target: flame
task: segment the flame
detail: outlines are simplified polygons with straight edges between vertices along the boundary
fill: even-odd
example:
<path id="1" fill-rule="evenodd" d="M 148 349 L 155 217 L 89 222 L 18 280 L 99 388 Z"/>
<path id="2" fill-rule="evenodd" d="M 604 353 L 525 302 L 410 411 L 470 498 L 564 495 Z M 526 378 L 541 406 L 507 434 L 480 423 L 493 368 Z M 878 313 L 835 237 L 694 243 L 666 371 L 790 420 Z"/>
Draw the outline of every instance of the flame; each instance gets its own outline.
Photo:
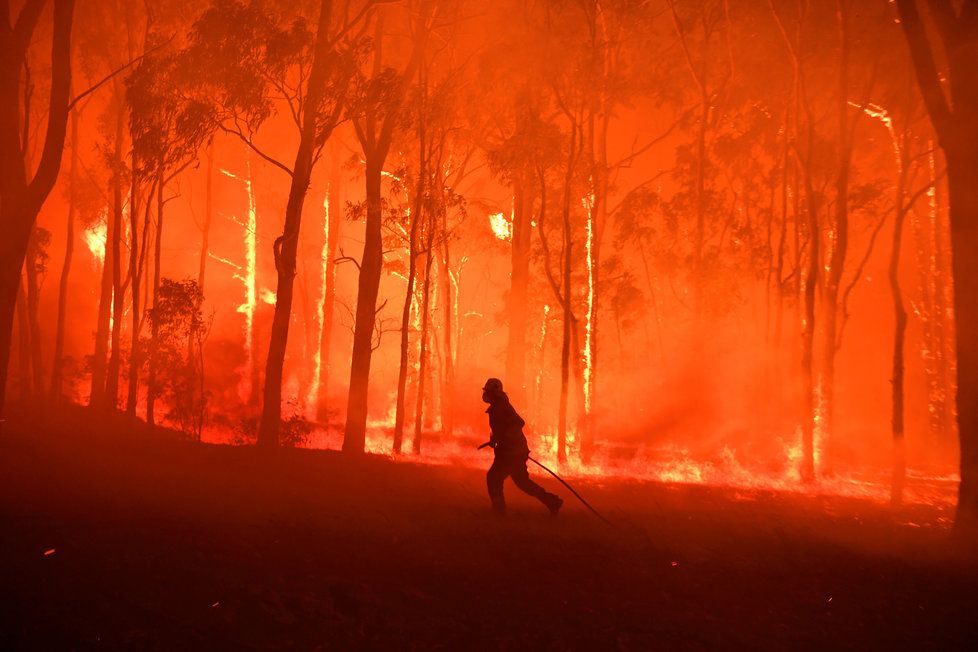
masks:
<path id="1" fill-rule="evenodd" d="M 97 220 L 91 225 L 84 229 L 83 233 L 83 237 L 88 248 L 93 257 L 94 261 L 100 266 L 104 263 L 106 253 L 107 241 L 108 213 L 108 207 L 101 209 Z"/>
<path id="2" fill-rule="evenodd" d="M 541 435 L 528 431 L 533 457 L 569 480 L 599 481 L 616 480 L 719 487 L 734 490 L 734 500 L 755 500 L 772 491 L 809 496 L 839 496 L 886 504 L 890 501 L 889 472 L 881 470 L 876 476 L 868 472 L 820 476 L 814 483 L 802 483 L 794 461 L 801 454 L 800 432 L 796 432 L 792 442 L 785 443 L 780 464 L 773 467 L 749 464 L 742 461 L 732 449 L 724 447 L 718 456 L 707 460 L 694 458 L 687 449 L 679 447 L 639 447 L 629 459 L 598 449 L 589 464 L 582 463 L 577 456 L 570 456 L 564 465 L 556 460 L 555 433 Z M 940 526 L 947 526 L 954 506 L 959 479 L 958 475 L 932 475 L 910 470 L 907 475 L 905 504 L 930 506 L 938 512 L 931 521 Z M 425 463 L 444 466 L 483 468 L 491 462 L 489 456 L 475 449 L 475 442 L 481 441 L 481 432 L 460 432 L 449 438 L 428 440 L 423 457 Z M 386 456 L 396 462 L 417 463 L 416 456 L 393 456 L 391 433 L 394 417 L 393 397 L 389 397 L 391 407 L 384 415 L 369 419 L 365 449 L 369 453 Z M 342 448 L 343 430 L 319 428 L 312 433 L 304 446 L 313 449 L 338 450 Z M 568 443 L 578 442 L 577 434 L 572 431 L 568 433 Z M 543 475 L 543 471 L 530 464 L 531 473 Z"/>
<path id="3" fill-rule="evenodd" d="M 269 305 L 275 305 L 277 298 L 276 292 L 273 291 L 267 288 L 262 288 L 260 292 L 260 298 L 262 302 Z"/>
<path id="4" fill-rule="evenodd" d="M 317 336 L 314 341 L 312 379 L 306 397 L 306 410 L 307 418 L 311 420 L 315 417 L 317 407 L 322 374 L 321 343 L 325 320 L 324 307 L 326 296 L 330 232 L 330 207 L 329 200 L 330 186 L 327 184 L 323 205 L 324 210 L 323 235 L 323 243 L 320 258 L 322 272 L 320 276 L 320 290 L 316 307 L 316 320 Z"/>
<path id="5" fill-rule="evenodd" d="M 239 394 L 245 401 L 252 393 L 252 371 L 255 363 L 253 350 L 254 328 L 254 317 L 257 305 L 257 213 L 255 197 L 251 177 L 250 157 L 246 160 L 247 176 L 242 178 L 225 169 L 220 169 L 224 175 L 243 182 L 248 196 L 247 220 L 244 226 L 245 258 L 244 276 L 235 273 L 235 277 L 245 285 L 245 302 L 236 309 L 245 316 L 244 330 L 246 361 L 245 365 L 246 373 L 242 374 L 239 386 Z"/>
<path id="6" fill-rule="evenodd" d="M 537 372 L 535 381 L 536 399 L 536 405 L 539 406 L 541 402 L 542 392 L 542 378 L 544 366 L 543 361 L 548 328 L 548 320 L 550 309 L 550 305 L 543 305 L 543 315 L 541 324 L 539 345 L 538 348 L 540 352 L 540 361 L 537 367 Z"/>
<path id="7" fill-rule="evenodd" d="M 511 215 L 508 219 L 502 212 L 494 213 L 488 215 L 490 226 L 497 239 L 504 241 L 511 241 L 513 236 L 513 218 Z"/>
<path id="8" fill-rule="evenodd" d="M 593 263 L 593 253 L 594 217 L 593 210 L 595 197 L 593 191 L 582 199 L 582 203 L 586 211 L 587 217 L 585 227 L 586 234 L 585 247 L 585 258 L 587 274 L 587 304 L 585 330 L 585 338 L 583 356 L 583 379 L 584 409 L 585 415 L 590 415 L 592 408 L 594 331 L 595 310 L 594 291 L 595 281 Z"/>

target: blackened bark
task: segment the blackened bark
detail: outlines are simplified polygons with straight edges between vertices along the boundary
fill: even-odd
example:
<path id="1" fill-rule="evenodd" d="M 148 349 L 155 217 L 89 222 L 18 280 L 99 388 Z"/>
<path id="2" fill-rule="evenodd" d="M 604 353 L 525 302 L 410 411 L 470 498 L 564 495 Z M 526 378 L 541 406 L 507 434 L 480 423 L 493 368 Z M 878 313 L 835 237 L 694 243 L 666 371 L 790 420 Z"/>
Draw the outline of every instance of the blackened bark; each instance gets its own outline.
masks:
<path id="1" fill-rule="evenodd" d="M 955 530 L 970 537 L 978 536 L 978 273 L 974 267 L 978 256 L 978 154 L 973 147 L 978 140 L 978 71 L 974 64 L 974 53 L 978 40 L 978 22 L 973 4 L 967 2 L 958 12 L 949 0 L 937 0 L 927 5 L 935 15 L 939 35 L 948 65 L 947 74 L 938 73 L 933 49 L 915 0 L 897 0 L 903 30 L 907 40 L 924 101 L 939 138 L 947 163 L 950 216 L 950 231 L 957 357 L 957 402 L 960 448 L 960 483 Z M 941 78 L 947 79 L 953 107 L 949 105 Z"/>
<path id="2" fill-rule="evenodd" d="M 366 194 L 367 210 L 364 249 L 360 266 L 349 391 L 347 407 L 347 418 L 344 435 L 343 452 L 362 453 L 365 447 L 369 381 L 376 313 L 376 305 L 383 262 L 381 229 L 382 223 L 381 172 L 386 152 L 386 147 L 381 158 L 376 152 L 367 155 L 366 174 Z"/>
<path id="3" fill-rule="evenodd" d="M 125 298 L 122 274 L 122 249 L 123 229 L 122 224 L 124 208 L 123 181 L 119 168 L 113 173 L 112 186 L 113 203 L 112 212 L 112 238 L 110 245 L 112 252 L 112 284 L 113 292 L 111 338 L 109 361 L 106 374 L 105 399 L 106 406 L 113 410 L 118 408 L 119 380 L 121 365 L 121 336 L 123 321 Z M 121 168 L 126 120 L 123 86 L 119 82 L 117 92 L 118 104 L 117 108 L 114 159 L 115 164 Z"/>
<path id="4" fill-rule="evenodd" d="M 77 109 L 70 114 L 70 159 L 68 187 L 68 209 L 66 229 L 66 247 L 59 282 L 58 304 L 50 388 L 50 402 L 56 406 L 63 400 L 64 343 L 68 296 L 68 285 L 75 243 L 76 185 L 78 162 L 78 125 L 79 117 Z"/>
<path id="5" fill-rule="evenodd" d="M 417 274 L 417 240 L 422 211 L 422 200 L 424 189 L 424 166 L 422 165 L 410 217 L 408 255 L 408 271 L 406 292 L 402 310 L 400 337 L 400 350 L 397 391 L 395 405 L 395 419 L 393 437 L 393 453 L 401 453 L 403 445 L 403 438 L 406 404 L 407 379 L 409 364 L 411 315 Z M 421 160 L 424 161 L 424 145 L 422 141 Z"/>
<path id="6" fill-rule="evenodd" d="M 281 422 L 282 379 L 289 328 L 291 318 L 299 234 L 303 207 L 310 183 L 317 143 L 327 140 L 338 116 L 321 116 L 320 111 L 325 95 L 330 63 L 328 59 L 331 44 L 329 32 L 332 4 L 329 0 L 321 0 L 313 59 L 308 85 L 299 143 L 292 172 L 291 185 L 285 215 L 283 234 L 276 239 L 273 248 L 277 278 L 277 292 L 268 355 L 266 364 L 262 411 L 258 430 L 258 446 L 277 447 Z M 329 126 L 321 125 L 325 117 Z"/>
<path id="7" fill-rule="evenodd" d="M 160 315 L 156 314 L 158 307 L 159 291 L 161 283 L 161 262 L 162 242 L 164 223 L 164 201 L 163 197 L 164 181 L 163 171 L 159 168 L 156 183 L 156 203 L 157 223 L 154 241 L 154 264 L 152 290 L 152 298 L 154 315 L 151 321 L 151 350 L 148 357 L 146 421 L 147 425 L 155 425 L 155 404 L 159 393 L 158 382 L 158 344 L 160 320 Z"/>
<path id="8" fill-rule="evenodd" d="M 904 449 L 904 378 L 905 374 L 904 353 L 905 338 L 907 323 L 907 313 L 905 309 L 899 279 L 899 269 L 903 230 L 907 210 L 904 206 L 905 170 L 906 159 L 902 154 L 896 193 L 896 209 L 894 231 L 891 247 L 888 271 L 888 277 L 894 308 L 894 335 L 892 361 L 891 392 L 891 427 L 893 446 L 891 489 L 891 503 L 897 505 L 901 504 L 906 474 L 906 465 Z"/>
<path id="9" fill-rule="evenodd" d="M 0 246 L 0 430 L 3 422 L 10 349 L 17 292 L 29 237 L 41 207 L 54 186 L 61 165 L 68 119 L 71 66 L 71 35 L 75 0 L 54 0 L 53 25 L 51 44 L 51 82 L 43 149 L 36 171 L 31 179 L 25 167 L 24 146 L 20 134 L 22 112 L 20 86 L 21 67 L 34 33 L 40 13 L 46 3 L 41 0 L 28 0 L 21 8 L 12 30 L 8 16 L 3 16 L 3 28 L 7 31 L 0 43 L 0 217 L 5 229 Z"/>

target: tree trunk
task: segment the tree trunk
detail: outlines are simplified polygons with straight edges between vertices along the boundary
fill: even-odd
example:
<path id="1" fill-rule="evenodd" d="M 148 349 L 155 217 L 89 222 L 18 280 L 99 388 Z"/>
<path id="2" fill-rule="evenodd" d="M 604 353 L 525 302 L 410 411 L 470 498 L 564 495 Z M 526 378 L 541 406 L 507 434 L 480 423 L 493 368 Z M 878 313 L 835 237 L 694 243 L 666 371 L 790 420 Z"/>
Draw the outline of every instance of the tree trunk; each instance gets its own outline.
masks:
<path id="1" fill-rule="evenodd" d="M 39 261 L 43 253 L 40 249 L 37 227 L 34 227 L 29 241 L 25 267 L 27 320 L 31 375 L 30 379 L 32 396 L 41 401 L 45 395 L 44 385 L 41 335 L 39 317 L 40 291 L 40 280 Z"/>
<path id="2" fill-rule="evenodd" d="M 839 292 L 848 249 L 848 196 L 851 161 L 851 152 L 848 113 L 850 109 L 848 102 L 848 12 L 842 0 L 838 0 L 836 13 L 840 47 L 839 88 L 837 102 L 839 138 L 838 145 L 838 166 L 836 179 L 835 218 L 833 228 L 834 242 L 830 242 L 831 252 L 825 286 L 824 333 L 823 360 L 820 386 L 822 406 L 818 406 L 821 432 L 831 442 L 834 424 L 834 396 L 835 362 L 839 346 L 837 340 L 838 326 Z"/>
<path id="3" fill-rule="evenodd" d="M 562 463 L 567 461 L 567 435 L 568 423 L 567 412 L 568 402 L 572 329 L 574 324 L 571 299 L 571 280 L 573 249 L 573 241 L 570 217 L 570 197 L 574 163 L 570 160 L 566 177 L 562 210 L 562 222 L 563 246 L 561 271 L 562 277 L 563 320 L 561 360 L 561 385 L 559 401 L 557 459 Z M 572 138 L 571 151 L 574 151 L 574 139 Z"/>
<path id="4" fill-rule="evenodd" d="M 397 454 L 402 452 L 406 404 L 407 378 L 409 366 L 411 310 L 414 298 L 417 272 L 417 239 L 422 210 L 422 199 L 424 195 L 423 164 L 419 174 L 419 179 L 410 216 L 408 255 L 408 273 L 406 290 L 402 313 L 400 336 L 400 351 L 393 437 L 393 451 Z"/>
<path id="5" fill-rule="evenodd" d="M 0 43 L 0 223 L 4 224 L 5 231 L 0 241 L 0 373 L 0 430 L 3 423 L 11 339 L 16 299 L 30 234 L 42 205 L 56 182 L 63 155 L 71 84 L 71 35 L 75 0 L 54 0 L 51 46 L 51 80 L 46 129 L 41 157 L 32 178 L 26 169 L 24 147 L 30 145 L 21 139 L 22 105 L 20 73 L 44 3 L 30 2 L 21 7 L 16 19 L 17 33 L 7 35 Z"/>
<path id="6" fill-rule="evenodd" d="M 0 238 L 0 410 L 5 404 L 9 366 L 12 348 L 13 325 L 20 285 L 20 265 L 23 261 L 24 251 L 18 251 L 16 238 Z M 0 412 L 0 435 L 3 430 L 2 412 Z"/>
<path id="7" fill-rule="evenodd" d="M 258 434 L 258 446 L 277 447 L 281 421 L 282 380 L 289 327 L 291 319 L 298 245 L 303 205 L 309 188 L 317 139 L 328 139 L 330 128 L 324 134 L 321 130 L 319 108 L 325 95 L 328 74 L 330 45 L 329 30 L 332 6 L 330 0 L 321 0 L 314 56 L 310 73 L 300 138 L 294 164 L 283 232 L 275 241 L 273 250 L 277 275 L 276 299 L 266 367 L 262 409 Z"/>
<path id="8" fill-rule="evenodd" d="M 30 342 L 32 393 L 35 399 L 40 402 L 44 399 L 44 361 L 41 352 L 41 322 L 40 318 L 41 300 L 41 282 L 39 266 L 41 257 L 44 253 L 40 248 L 37 229 L 35 226 L 27 247 L 27 264 L 23 266 L 27 280 L 27 318 L 30 331 Z"/>
<path id="9" fill-rule="evenodd" d="M 973 267 L 978 257 L 978 173 L 978 155 L 973 148 L 978 135 L 978 77 L 974 63 L 974 46 L 978 38 L 978 26 L 969 12 L 970 6 L 960 11 L 969 19 L 959 17 L 949 5 L 937 35 L 943 42 L 948 69 L 943 75 L 938 72 L 933 49 L 916 0 L 896 0 L 903 30 L 909 46 L 922 96 L 944 151 L 947 164 L 950 222 L 951 264 L 954 288 L 953 297 L 957 363 L 957 403 L 960 447 L 960 484 L 955 528 L 957 533 L 972 538 L 978 537 L 978 276 Z M 949 106 L 943 81 L 948 84 L 953 106 Z"/>
<path id="10" fill-rule="evenodd" d="M 74 231 L 76 207 L 75 203 L 79 146 L 78 131 L 79 111 L 72 111 L 70 118 L 70 156 L 67 223 L 66 228 L 66 248 L 59 283 L 58 304 L 50 389 L 50 402 L 57 407 L 64 397 L 63 377 L 64 369 L 64 346 L 68 293 L 68 285 L 73 256 L 75 241 Z"/>
<path id="11" fill-rule="evenodd" d="M 213 141 L 208 148 L 206 158 L 205 205 L 205 215 L 203 224 L 198 276 L 198 285 L 203 295 L 205 288 L 205 276 L 209 250 L 209 239 L 213 213 L 213 180 L 214 158 L 214 146 Z"/>
<path id="12" fill-rule="evenodd" d="M 897 203 L 893 236 L 888 273 L 888 278 L 894 305 L 894 338 L 892 364 L 891 393 L 891 423 L 893 442 L 891 491 L 891 504 L 898 506 L 901 502 L 905 484 L 906 468 L 904 437 L 904 350 L 907 315 L 904 305 L 899 280 L 899 269 L 903 227 L 906 215 L 903 204 L 904 182 L 904 173 L 901 168 L 897 190 Z"/>
<path id="13" fill-rule="evenodd" d="M 425 258 L 424 281 L 422 289 L 421 324 L 419 336 L 420 340 L 419 369 L 416 396 L 415 423 L 413 445 L 413 451 L 416 455 L 421 453 L 426 373 L 428 372 L 428 345 L 430 316 L 429 318 L 432 262 L 434 254 L 433 247 L 433 225 L 429 219 Z"/>
<path id="14" fill-rule="evenodd" d="M 377 309 L 376 305 L 383 262 L 382 235 L 383 208 L 381 189 L 382 169 L 390 147 L 394 127 L 398 121 L 405 84 L 411 80 L 423 55 L 431 9 L 428 3 L 421 3 L 417 34 L 412 54 L 397 90 L 398 101 L 382 119 L 372 114 L 355 123 L 358 138 L 363 149 L 365 164 L 365 193 L 367 209 L 363 255 L 360 264 L 347 411 L 342 450 L 348 453 L 363 453 L 365 444 L 370 369 Z M 374 75 L 381 72 L 383 35 L 382 20 L 378 18 L 374 43 Z"/>
<path id="15" fill-rule="evenodd" d="M 118 408 L 118 389 L 121 366 L 121 342 L 125 297 L 122 276 L 122 247 L 123 231 L 122 224 L 124 205 L 124 198 L 122 188 L 122 179 L 118 171 L 113 174 L 112 185 L 113 200 L 112 221 L 112 282 L 113 292 L 111 341 L 106 380 L 106 405 L 113 410 Z M 123 157 L 123 142 L 125 131 L 126 117 L 123 99 L 118 99 L 116 123 L 114 160 L 120 167 Z M 125 97 L 121 82 L 118 82 L 117 98 Z"/>
<path id="16" fill-rule="evenodd" d="M 528 294 L 532 228 L 532 198 L 528 184 L 519 176 L 513 186 L 513 198 L 514 206 L 512 232 L 511 273 L 511 283 L 507 306 L 509 318 L 505 385 L 512 401 L 518 405 L 524 403 L 526 396 L 525 362 L 528 315 Z"/>
<path id="17" fill-rule="evenodd" d="M 151 348 L 148 358 L 146 423 L 151 426 L 155 424 L 155 404 L 159 393 L 158 382 L 158 353 L 160 316 L 157 312 L 159 307 L 158 303 L 161 280 L 161 264 L 162 242 L 164 223 L 164 201 L 163 197 L 164 183 L 164 177 L 163 170 L 159 168 L 156 183 L 156 204 L 157 222 L 154 243 L 154 268 L 152 290 L 152 297 L 154 314 L 151 323 L 151 335 L 150 344 Z"/>
<path id="18" fill-rule="evenodd" d="M 452 290 L 450 253 L 450 242 L 444 223 L 441 235 L 443 252 L 439 259 L 440 263 L 439 278 L 441 289 L 443 313 L 443 331 L 444 354 L 440 365 L 443 371 L 443 384 L 441 400 L 441 419 L 442 433 L 446 436 L 451 436 L 454 428 L 454 408 L 455 370 L 453 352 L 453 344 L 454 304 Z"/>
<path id="19" fill-rule="evenodd" d="M 32 402 L 34 397 L 31 366 L 30 331 L 30 323 L 28 302 L 24 283 L 22 279 L 18 284 L 17 309 L 18 331 L 18 354 L 19 396 L 20 402 L 26 404 Z"/>
<path id="20" fill-rule="evenodd" d="M 89 403 L 92 407 L 104 407 L 106 371 L 110 332 L 113 288 L 112 281 L 112 248 L 108 245 L 112 237 L 112 222 L 107 217 L 106 230 L 106 239 L 103 252 L 99 302 L 96 326 L 96 333 L 92 367 L 92 380 Z"/>
<path id="21" fill-rule="evenodd" d="M 959 152 L 944 145 L 947 158 L 952 252 L 952 269 L 954 288 L 954 307 L 957 349 L 957 404 L 960 445 L 960 483 L 956 526 L 965 531 L 978 532 L 978 275 L 973 268 L 978 255 L 978 155 L 970 147 L 971 139 L 959 138 L 957 142 L 963 144 Z"/>
<path id="22" fill-rule="evenodd" d="M 130 235 L 129 272 L 131 288 L 131 325 L 127 399 L 126 404 L 126 414 L 135 418 L 138 399 L 138 382 L 142 359 L 139 344 L 140 328 L 142 317 L 141 313 L 140 292 L 142 278 L 139 257 L 140 246 L 139 239 L 138 218 L 139 194 L 136 151 L 132 155 L 132 174 L 130 182 L 129 228 Z M 151 195 L 147 195 L 146 201 L 149 205 Z"/>
<path id="23" fill-rule="evenodd" d="M 344 435 L 343 452 L 362 453 L 365 444 L 369 378 L 376 313 L 376 305 L 383 262 L 381 229 L 382 219 L 381 175 L 383 160 L 374 151 L 367 157 L 366 174 L 366 190 L 367 212 L 364 247 L 359 276 L 358 289 L 347 413 L 347 420 Z"/>
<path id="24" fill-rule="evenodd" d="M 814 344 L 816 329 L 816 288 L 818 281 L 820 265 L 820 232 L 818 216 L 818 205 L 810 177 L 810 166 L 806 165 L 805 175 L 808 210 L 809 245 L 808 266 L 804 288 L 804 311 L 802 341 L 803 412 L 802 419 L 802 454 L 800 474 L 803 481 L 810 482 L 815 479 L 814 446 L 815 428 L 818 416 L 816 401 L 817 386 L 815 380 L 814 363 Z M 810 124 L 809 131 L 814 128 Z M 809 139 L 810 147 L 813 139 Z"/>

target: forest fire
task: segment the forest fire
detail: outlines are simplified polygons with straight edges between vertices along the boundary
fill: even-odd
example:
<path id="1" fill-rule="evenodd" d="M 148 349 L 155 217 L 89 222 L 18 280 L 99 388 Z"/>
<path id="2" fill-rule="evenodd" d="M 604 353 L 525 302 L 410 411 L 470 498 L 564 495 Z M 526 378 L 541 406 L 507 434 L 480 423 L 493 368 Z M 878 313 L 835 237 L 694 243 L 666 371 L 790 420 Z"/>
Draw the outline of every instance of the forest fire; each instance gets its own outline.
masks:
<path id="1" fill-rule="evenodd" d="M 978 92 L 978 3 L 949 0 L 559 0 L 479 2 L 472 0 L 163 0 L 157 3 L 22 0 L 3 4 L 0 100 L 0 464 L 12 467 L 6 495 L 50 499 L 38 486 L 61 486 L 56 473 L 90 482 L 63 509 L 113 513 L 98 501 L 117 492 L 132 514 L 144 503 L 184 515 L 175 468 L 200 482 L 201 511 L 187 516 L 219 532 L 224 507 L 241 522 L 300 522 L 281 501 L 311 506 L 308 523 L 358 551 L 353 531 L 400 550 L 394 522 L 442 527 L 410 504 L 384 526 L 368 519 L 377 500 L 431 502 L 459 541 L 496 525 L 458 525 L 477 506 L 508 519 L 490 536 L 565 555 L 600 582 L 629 574 L 575 548 L 592 525 L 650 541 L 669 537 L 641 529 L 658 518 L 677 526 L 664 566 L 677 575 L 699 568 L 676 551 L 709 549 L 720 522 L 739 534 L 736 565 L 759 550 L 815 549 L 842 538 L 869 556 L 907 555 L 924 541 L 943 550 L 978 542 Z M 349 625 L 351 648 L 412 640 L 438 647 L 479 647 L 474 641 L 365 635 L 370 592 L 334 587 L 329 609 L 309 608 Z M 30 558 L 58 555 L 47 566 L 73 563 L 72 543 L 38 529 Z M 192 599 L 241 623 L 249 598 L 203 592 Z M 577 632 L 569 639 L 516 635 L 510 647 L 608 647 Z M 526 496 L 539 514 L 558 516 L 553 542 L 521 520 Z M 780 546 L 780 523 L 752 532 L 752 516 L 783 520 L 793 543 Z M 645 637 L 617 639 L 619 647 L 662 647 Z M 337 525 L 348 506 L 362 520 L 348 532 Z M 769 647 L 753 633 L 729 640 L 741 647 Z M 189 634 L 166 648 L 209 648 Z M 409 574 L 432 563 L 407 549 Z M 398 587 L 416 602 L 439 588 Z M 336 568 L 337 575 L 360 583 L 355 567 Z M 645 604 L 642 589 L 629 587 L 630 605 Z M 847 519 L 879 529 L 853 534 Z M 270 611 L 294 608 L 266 595 Z M 447 543 L 443 558 L 464 563 Z"/>
<path id="2" fill-rule="evenodd" d="M 512 238 L 512 218 L 507 218 L 503 212 L 489 214 L 489 221 L 493 234 L 500 240 L 509 242 Z"/>
<path id="3" fill-rule="evenodd" d="M 90 226 L 84 230 L 83 235 L 84 240 L 94 260 L 100 266 L 104 264 L 107 241 L 107 210 L 99 214 L 99 219 Z"/>

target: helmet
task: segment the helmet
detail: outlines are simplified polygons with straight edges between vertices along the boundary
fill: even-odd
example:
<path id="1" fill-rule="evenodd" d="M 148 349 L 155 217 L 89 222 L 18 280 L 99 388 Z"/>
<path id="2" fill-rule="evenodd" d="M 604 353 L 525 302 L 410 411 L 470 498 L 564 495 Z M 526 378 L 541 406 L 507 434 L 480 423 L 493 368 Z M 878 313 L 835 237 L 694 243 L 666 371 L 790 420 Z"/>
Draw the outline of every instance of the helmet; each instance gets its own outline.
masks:
<path id="1" fill-rule="evenodd" d="M 497 378 L 489 378 L 485 383 L 482 391 L 493 393 L 502 393 L 503 389 L 503 385 L 501 380 Z"/>

